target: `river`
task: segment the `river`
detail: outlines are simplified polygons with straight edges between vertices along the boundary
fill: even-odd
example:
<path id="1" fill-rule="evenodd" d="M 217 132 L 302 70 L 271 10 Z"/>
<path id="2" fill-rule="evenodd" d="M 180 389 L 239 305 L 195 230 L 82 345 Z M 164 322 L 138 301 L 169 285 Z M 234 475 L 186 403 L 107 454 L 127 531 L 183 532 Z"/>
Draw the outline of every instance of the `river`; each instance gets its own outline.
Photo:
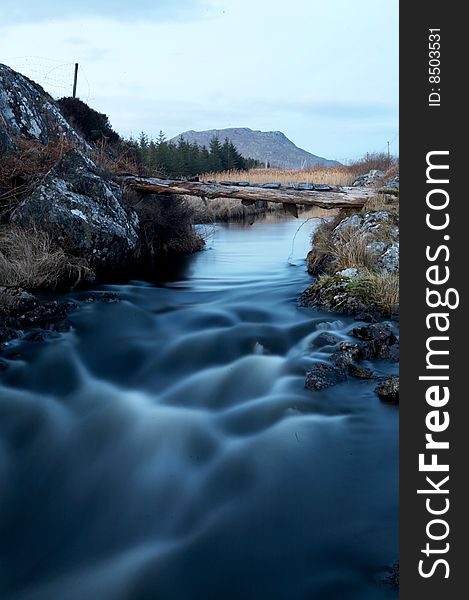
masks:
<path id="1" fill-rule="evenodd" d="M 47 342 L 17 342 L 17 355 L 2 377 L 0 411 L 0 597 L 8 600 L 378 600 L 397 597 L 397 593 L 378 583 L 381 573 L 398 558 L 398 408 L 382 404 L 373 392 L 374 383 L 354 379 L 319 393 L 304 389 L 304 374 L 309 365 L 327 355 L 311 346 L 316 336 L 330 330 L 346 341 L 355 322 L 350 318 L 296 307 L 296 296 L 310 283 L 304 260 L 317 219 L 306 222 L 297 233 L 301 220 L 273 218 L 248 224 L 228 224 L 209 227 L 206 250 L 185 260 L 174 277 L 153 283 L 136 281 L 101 288 L 119 293 L 121 302 L 84 304 L 70 317 L 75 329 Z M 372 365 L 381 374 L 396 373 L 395 364 L 383 360 Z"/>

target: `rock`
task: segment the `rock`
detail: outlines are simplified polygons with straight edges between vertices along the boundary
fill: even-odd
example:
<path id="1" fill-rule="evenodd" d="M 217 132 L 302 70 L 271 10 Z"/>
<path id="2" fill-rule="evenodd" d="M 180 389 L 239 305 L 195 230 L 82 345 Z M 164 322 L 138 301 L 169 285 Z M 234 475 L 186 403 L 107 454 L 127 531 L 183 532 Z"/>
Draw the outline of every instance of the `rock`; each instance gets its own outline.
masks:
<path id="1" fill-rule="evenodd" d="M 385 242 L 376 240 L 375 241 L 368 243 L 365 248 L 368 253 L 376 257 L 381 256 L 387 250 L 388 246 Z"/>
<path id="2" fill-rule="evenodd" d="M 394 564 L 388 567 L 386 573 L 384 573 L 381 579 L 382 584 L 387 587 L 395 591 L 399 591 L 400 569 L 400 565 L 398 560 Z"/>
<path id="3" fill-rule="evenodd" d="M 392 376 L 388 377 L 376 387 L 374 391 L 383 402 L 391 404 L 399 404 L 399 376 Z"/>
<path id="4" fill-rule="evenodd" d="M 0 346 L 1 346 L 18 337 L 20 333 L 15 329 L 5 324 L 0 322 Z"/>
<path id="5" fill-rule="evenodd" d="M 348 366 L 348 374 L 353 377 L 363 379 L 375 379 L 376 377 L 375 373 L 369 369 L 356 364 L 352 362 Z"/>
<path id="6" fill-rule="evenodd" d="M 312 390 L 319 391 L 343 382 L 347 379 L 346 371 L 344 368 L 324 363 L 317 363 L 306 373 L 305 388 Z"/>
<path id="7" fill-rule="evenodd" d="M 105 303 L 120 302 L 120 297 L 117 293 L 109 292 L 99 292 L 95 291 L 93 292 L 89 292 L 83 295 L 78 298 L 81 302 L 91 303 L 96 302 L 107 302 Z"/>
<path id="8" fill-rule="evenodd" d="M 356 268 L 349 267 L 349 268 L 344 269 L 335 273 L 339 276 L 346 277 L 350 279 L 355 279 L 360 276 L 360 271 Z"/>
<path id="9" fill-rule="evenodd" d="M 373 169 L 368 172 L 358 177 L 352 184 L 352 186 L 357 187 L 362 187 L 370 185 L 374 183 L 380 179 L 385 175 L 384 171 Z"/>
<path id="10" fill-rule="evenodd" d="M 42 330 L 38 331 L 32 331 L 26 334 L 23 339 L 29 342 L 43 342 L 58 336 L 50 331 Z"/>
<path id="11" fill-rule="evenodd" d="M 395 242 L 387 247 L 386 251 L 382 254 L 378 260 L 378 266 L 384 271 L 388 273 L 395 273 L 399 272 L 399 242 Z"/>
<path id="12" fill-rule="evenodd" d="M 327 332 L 323 332 L 317 336 L 313 341 L 311 345 L 317 348 L 320 348 L 329 345 L 333 345 L 337 344 L 341 339 L 336 336 Z"/>
<path id="13" fill-rule="evenodd" d="M 361 321 L 369 323 L 376 323 L 377 321 L 376 316 L 369 312 L 364 312 L 357 314 L 354 318 L 355 321 Z"/>
<path id="14" fill-rule="evenodd" d="M 137 248 L 139 220 L 134 210 L 123 210 L 120 188 L 110 180 L 108 176 L 80 151 L 74 149 L 68 152 L 64 157 L 47 175 L 35 191 L 20 203 L 10 216 L 13 222 L 26 228 L 33 227 L 49 232 L 61 247 L 73 255 L 86 259 L 91 267 L 98 271 L 123 266 Z"/>
<path id="15" fill-rule="evenodd" d="M 381 323 L 375 323 L 359 328 L 354 328 L 352 331 L 352 335 L 360 340 L 369 341 L 377 344 L 389 346 L 396 343 L 397 339 L 388 324 Z"/>
<path id="16" fill-rule="evenodd" d="M 399 175 L 398 175 L 389 181 L 383 184 L 384 185 L 378 189 L 379 193 L 386 194 L 390 194 L 395 195 L 393 196 L 399 195 Z"/>
<path id="17" fill-rule="evenodd" d="M 56 301 L 52 301 L 43 304 L 28 312 L 22 315 L 18 319 L 18 323 L 23 327 L 43 327 L 49 324 L 65 320 L 66 318 L 66 311 L 64 305 Z"/>
<path id="18" fill-rule="evenodd" d="M 341 220 L 334 229 L 332 235 L 336 238 L 338 233 L 339 234 L 345 230 L 351 228 L 360 228 L 363 222 L 363 216 L 360 214 L 353 214 Z"/>
<path id="19" fill-rule="evenodd" d="M 339 350 L 333 353 L 331 360 L 335 366 L 340 367 L 347 367 L 351 364 L 356 360 L 361 360 L 362 356 L 361 348 L 358 344 L 354 344 L 346 342 L 342 342 L 339 346 Z"/>
<path id="20" fill-rule="evenodd" d="M 36 297 L 20 287 L 8 287 L 0 286 L 0 315 L 12 316 L 16 316 L 33 309 L 38 306 L 39 302 Z"/>
<path id="21" fill-rule="evenodd" d="M 376 309 L 376 307 L 365 304 L 354 295 L 353 290 L 349 289 L 352 279 L 338 275 L 321 277 L 316 282 L 311 285 L 299 296 L 298 301 L 299 306 L 308 307 L 318 307 L 323 310 L 345 314 L 354 314 Z"/>
<path id="22" fill-rule="evenodd" d="M 51 328 L 54 331 L 60 333 L 64 333 L 69 331 L 72 329 L 72 325 L 68 319 L 65 319 L 53 324 Z"/>
<path id="23" fill-rule="evenodd" d="M 15 148 L 14 138 L 18 137 L 31 140 L 35 140 L 43 144 L 53 141 L 65 141 L 85 147 L 87 146 L 82 137 L 73 129 L 62 115 L 52 98 L 45 92 L 41 86 L 5 65 L 0 64 L 0 155 Z"/>
<path id="24" fill-rule="evenodd" d="M 375 239 L 380 233 L 384 225 L 388 228 L 392 224 L 394 217 L 387 211 L 382 210 L 380 211 L 370 211 L 365 213 L 353 214 L 342 219 L 333 230 L 331 235 L 332 241 L 336 244 L 340 244 L 347 243 L 351 232 L 354 237 L 358 237 L 365 241 L 369 240 L 369 244 L 374 244 L 382 241 Z M 383 248 L 387 247 L 386 244 Z"/>

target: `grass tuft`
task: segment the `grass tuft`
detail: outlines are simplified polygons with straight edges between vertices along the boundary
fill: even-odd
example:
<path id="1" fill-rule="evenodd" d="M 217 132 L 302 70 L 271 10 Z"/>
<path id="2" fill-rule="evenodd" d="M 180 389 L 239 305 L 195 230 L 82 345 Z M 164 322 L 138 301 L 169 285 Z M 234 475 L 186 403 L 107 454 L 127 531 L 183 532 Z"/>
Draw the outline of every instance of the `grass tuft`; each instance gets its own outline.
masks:
<path id="1" fill-rule="evenodd" d="M 33 229 L 29 230 L 10 225 L 3 227 L 0 231 L 0 284 L 7 286 L 17 286 L 29 289 L 46 289 L 68 287 L 74 287 L 83 281 L 93 279 L 94 273 L 84 260 L 67 255 L 62 248 L 58 247 L 47 233 Z"/>

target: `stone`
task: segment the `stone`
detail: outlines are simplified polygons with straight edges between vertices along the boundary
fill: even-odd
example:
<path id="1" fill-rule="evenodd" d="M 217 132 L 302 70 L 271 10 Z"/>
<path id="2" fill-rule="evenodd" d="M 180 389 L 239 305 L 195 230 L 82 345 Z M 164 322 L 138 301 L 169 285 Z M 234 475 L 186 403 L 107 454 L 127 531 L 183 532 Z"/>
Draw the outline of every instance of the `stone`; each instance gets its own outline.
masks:
<path id="1" fill-rule="evenodd" d="M 350 279 L 355 279 L 360 276 L 360 270 L 356 268 L 351 267 L 344 269 L 335 273 L 339 276 L 346 277 Z"/>
<path id="2" fill-rule="evenodd" d="M 362 312 L 357 314 L 354 318 L 355 321 L 360 321 L 370 323 L 376 323 L 377 321 L 376 317 L 373 313 L 367 312 Z"/>
<path id="3" fill-rule="evenodd" d="M 0 347 L 12 340 L 17 338 L 19 334 L 17 330 L 5 324 L 0 322 Z"/>
<path id="4" fill-rule="evenodd" d="M 370 254 L 374 256 L 380 256 L 386 251 L 387 247 L 388 247 L 386 243 L 382 241 L 374 240 L 376 241 L 371 242 L 367 244 L 365 250 Z"/>
<path id="5" fill-rule="evenodd" d="M 51 301 L 40 305 L 34 309 L 22 315 L 18 318 L 18 323 L 23 327 L 43 327 L 49 324 L 57 322 L 66 319 L 66 311 L 64 305 L 56 301 Z"/>
<path id="6" fill-rule="evenodd" d="M 352 184 L 352 186 L 357 187 L 363 187 L 368 186 L 374 183 L 380 179 L 385 175 L 384 171 L 376 169 L 373 169 L 368 172 L 358 177 Z"/>
<path id="7" fill-rule="evenodd" d="M 380 257 L 378 260 L 378 266 L 384 271 L 388 273 L 395 273 L 399 272 L 399 242 L 393 242 Z"/>
<path id="8" fill-rule="evenodd" d="M 20 287 L 10 287 L 0 286 L 0 315 L 11 316 L 17 316 L 33 309 L 39 305 L 39 302 L 35 296 Z"/>
<path id="9" fill-rule="evenodd" d="M 78 145 L 84 148 L 88 147 L 83 139 L 64 118 L 54 101 L 44 90 L 41 86 L 5 65 L 0 64 L 0 155 L 15 148 L 14 138 L 19 138 L 36 141 L 45 144 L 51 141 L 63 141 Z"/>
<path id="10" fill-rule="evenodd" d="M 397 339 L 388 324 L 380 323 L 372 323 L 372 324 L 359 328 L 354 328 L 352 331 L 352 335 L 357 338 L 364 341 L 370 341 L 377 344 L 389 346 L 396 343 Z"/>
<path id="11" fill-rule="evenodd" d="M 311 345 L 317 348 L 320 348 L 325 346 L 337 344 L 340 340 L 338 337 L 328 332 L 322 332 L 312 341 Z"/>
<path id="12" fill-rule="evenodd" d="M 305 387 L 310 390 L 319 391 L 334 386 L 339 383 L 345 382 L 347 379 L 346 369 L 325 363 L 316 363 L 306 374 Z"/>
<path id="13" fill-rule="evenodd" d="M 121 298 L 117 293 L 111 292 L 102 292 L 94 291 L 92 292 L 88 292 L 82 295 L 80 295 L 78 299 L 82 302 L 91 303 L 97 302 L 101 302 L 110 303 L 119 302 Z"/>
<path id="14" fill-rule="evenodd" d="M 382 401 L 389 404 L 399 404 L 399 376 L 391 376 L 384 379 L 374 390 L 380 399 Z"/>
<path id="15" fill-rule="evenodd" d="M 50 171 L 32 194 L 23 200 L 11 215 L 11 221 L 25 228 L 35 228 L 49 232 L 58 244 L 71 254 L 86 259 L 90 266 L 97 271 L 122 266 L 132 255 L 137 248 L 139 221 L 135 212 L 130 209 L 124 209 L 121 203 L 121 190 L 110 178 L 79 150 L 73 149 Z"/>
<path id="16" fill-rule="evenodd" d="M 352 362 L 348 366 L 348 374 L 353 377 L 363 379 L 375 379 L 376 377 L 375 373 L 371 370 L 367 368 Z"/>
<path id="17" fill-rule="evenodd" d="M 362 357 L 361 349 L 359 345 L 346 342 L 342 342 L 339 346 L 339 350 L 333 353 L 331 357 L 331 360 L 334 365 L 338 367 L 347 367 L 351 364 L 356 360 L 360 360 Z"/>

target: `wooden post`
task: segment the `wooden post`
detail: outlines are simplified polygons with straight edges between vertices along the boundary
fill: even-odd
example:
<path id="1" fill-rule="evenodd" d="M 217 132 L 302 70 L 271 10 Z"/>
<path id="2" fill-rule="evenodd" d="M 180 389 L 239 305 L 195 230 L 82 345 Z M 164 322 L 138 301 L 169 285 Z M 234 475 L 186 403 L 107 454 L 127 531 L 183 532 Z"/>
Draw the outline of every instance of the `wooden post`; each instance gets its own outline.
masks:
<path id="1" fill-rule="evenodd" d="M 79 64 L 75 62 L 74 73 L 73 94 L 73 98 L 76 98 L 77 84 L 78 70 Z"/>

